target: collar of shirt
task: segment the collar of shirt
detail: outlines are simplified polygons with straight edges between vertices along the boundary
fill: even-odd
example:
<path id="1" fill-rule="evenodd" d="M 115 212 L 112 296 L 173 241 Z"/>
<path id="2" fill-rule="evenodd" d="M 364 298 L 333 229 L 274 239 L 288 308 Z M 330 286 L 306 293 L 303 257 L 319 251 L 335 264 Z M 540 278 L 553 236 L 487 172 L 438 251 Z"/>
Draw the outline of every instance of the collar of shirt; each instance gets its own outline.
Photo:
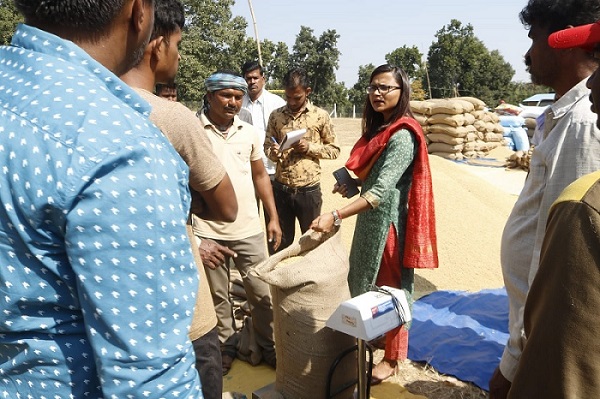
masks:
<path id="1" fill-rule="evenodd" d="M 234 135 L 238 131 L 243 127 L 243 123 L 236 114 L 234 117 L 233 122 L 231 128 L 226 136 L 216 128 L 216 127 L 208 118 L 203 111 L 199 116 L 200 120 L 203 125 L 205 129 L 209 129 L 219 136 L 226 140 Z"/>
<path id="2" fill-rule="evenodd" d="M 243 107 L 250 105 L 255 105 L 259 104 L 264 105 L 264 97 L 265 89 L 263 89 L 263 90 L 258 98 L 254 101 L 253 102 L 248 94 L 247 93 L 244 97 L 244 102 Z"/>
<path id="3" fill-rule="evenodd" d="M 152 107 L 137 93 L 113 73 L 93 58 L 81 48 L 72 42 L 61 38 L 55 35 L 25 24 L 19 24 L 12 39 L 11 46 L 32 51 L 65 60 L 86 70 L 96 78 L 102 80 L 106 86 L 107 90 L 140 113 L 149 116 Z"/>
<path id="4" fill-rule="evenodd" d="M 304 114 L 308 113 L 313 111 L 314 107 L 310 101 L 310 100 L 307 99 L 306 105 L 304 109 L 298 116 Z M 286 104 L 283 110 L 284 112 L 285 113 L 291 116 L 294 116 L 294 112 L 292 112 L 286 102 Z"/>
<path id="5" fill-rule="evenodd" d="M 544 141 L 553 129 L 557 126 L 565 115 L 573 109 L 581 101 L 585 101 L 589 95 L 589 89 L 586 87 L 587 77 L 573 87 L 553 104 L 547 107 L 544 112 L 544 121 L 542 129 L 543 134 L 542 136 Z"/>
<path id="6" fill-rule="evenodd" d="M 589 90 L 586 85 L 588 78 L 586 77 L 561 97 L 554 103 L 548 107 L 551 109 L 553 118 L 560 118 L 566 114 L 574 105 L 575 103 L 588 96 L 589 96 Z"/>

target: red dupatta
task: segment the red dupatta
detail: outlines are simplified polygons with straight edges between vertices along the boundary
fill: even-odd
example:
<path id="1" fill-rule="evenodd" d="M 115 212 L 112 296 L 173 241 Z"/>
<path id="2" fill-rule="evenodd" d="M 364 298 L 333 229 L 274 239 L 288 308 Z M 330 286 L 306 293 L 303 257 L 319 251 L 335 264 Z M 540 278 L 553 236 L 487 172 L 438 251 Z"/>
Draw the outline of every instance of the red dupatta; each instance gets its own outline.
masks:
<path id="1" fill-rule="evenodd" d="M 354 146 L 345 166 L 356 174 L 361 180 L 365 180 L 374 164 L 385 148 L 391 136 L 399 130 L 404 128 L 411 132 L 417 144 L 417 153 L 415 158 L 411 185 L 408 196 L 408 208 L 403 265 L 409 268 L 437 268 L 439 263 L 438 258 L 433 195 L 431 174 L 425 137 L 421 127 L 415 119 L 403 116 L 370 140 L 363 135 Z"/>

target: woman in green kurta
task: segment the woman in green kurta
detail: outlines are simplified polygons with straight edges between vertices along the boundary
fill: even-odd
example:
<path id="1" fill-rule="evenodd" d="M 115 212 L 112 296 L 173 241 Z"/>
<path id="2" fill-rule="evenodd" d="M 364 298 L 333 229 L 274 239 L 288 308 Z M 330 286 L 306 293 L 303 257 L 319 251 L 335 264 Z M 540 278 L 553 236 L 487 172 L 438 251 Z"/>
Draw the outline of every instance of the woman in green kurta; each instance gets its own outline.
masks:
<path id="1" fill-rule="evenodd" d="M 357 296 L 377 286 L 385 285 L 404 289 L 410 301 L 414 288 L 414 267 L 437 267 L 437 259 L 431 178 L 423 132 L 413 117 L 409 107 L 410 87 L 408 79 L 403 69 L 385 64 L 375 69 L 371 75 L 363 118 L 361 139 L 355 145 L 346 166 L 357 175 L 362 186 L 360 198 L 340 209 L 321 215 L 310 227 L 318 231 L 329 231 L 344 218 L 358 214 L 351 250 L 348 281 L 352 295 Z M 408 348 L 408 326 L 402 326 L 387 333 L 384 359 L 373 370 L 372 384 L 378 383 L 394 374 L 398 361 L 406 359 Z M 346 197 L 347 187 L 336 184 L 333 191 Z"/>

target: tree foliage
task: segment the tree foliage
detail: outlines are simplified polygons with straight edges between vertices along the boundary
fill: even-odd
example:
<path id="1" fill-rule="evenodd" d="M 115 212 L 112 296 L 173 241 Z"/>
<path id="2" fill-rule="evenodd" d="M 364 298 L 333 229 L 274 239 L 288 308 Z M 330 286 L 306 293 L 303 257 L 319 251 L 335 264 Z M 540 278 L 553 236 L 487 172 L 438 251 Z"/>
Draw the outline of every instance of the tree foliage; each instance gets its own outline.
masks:
<path id="1" fill-rule="evenodd" d="M 11 38 L 16 27 L 17 23 L 23 22 L 23 18 L 16 9 L 14 5 L 12 0 L 0 0 L 0 45 L 10 44 Z"/>
<path id="2" fill-rule="evenodd" d="M 517 105 L 523 100 L 535 94 L 540 93 L 544 93 L 553 92 L 553 89 L 545 86 L 537 85 L 532 84 L 534 83 L 515 82 L 511 82 L 507 88 L 506 92 L 509 93 L 504 97 L 498 97 L 498 101 L 503 100 L 507 103 Z M 492 106 L 498 104 L 491 104 Z"/>
<path id="3" fill-rule="evenodd" d="M 385 55 L 385 59 L 388 64 L 401 67 L 407 74 L 410 80 L 421 79 L 423 74 L 421 65 L 423 56 L 416 46 L 409 47 L 403 46 Z"/>
<path id="4" fill-rule="evenodd" d="M 235 0 L 184 0 L 186 7 L 186 26 L 181 47 L 182 56 L 178 81 L 182 90 L 181 98 L 190 105 L 200 102 L 204 93 L 203 81 L 209 75 L 218 69 L 227 69 L 239 72 L 242 64 L 249 60 L 258 60 L 258 49 L 255 41 L 246 35 L 247 21 L 240 17 L 232 17 L 231 8 Z M 295 42 L 292 55 L 284 42 L 274 42 L 268 39 L 261 40 L 261 50 L 262 62 L 271 88 L 281 88 L 282 78 L 291 66 L 302 66 L 307 70 L 313 91 L 312 98 L 317 104 L 331 104 L 336 100 L 347 101 L 347 94 L 344 87 L 336 84 L 335 71 L 338 67 L 340 53 L 336 46 L 339 36 L 335 30 L 326 30 L 319 38 L 315 37 L 311 28 L 302 26 Z"/>
<path id="5" fill-rule="evenodd" d="M 481 40 L 475 37 L 472 25 L 468 24 L 464 26 L 457 20 L 453 19 L 450 23 L 438 31 L 428 53 L 429 75 L 433 97 L 452 97 L 458 95 L 465 95 L 478 97 L 484 101 L 493 103 L 498 95 L 502 95 L 508 86 L 514 74 L 514 70 L 502 57 L 497 51 L 489 52 Z"/>
<path id="6" fill-rule="evenodd" d="M 281 81 L 287 70 L 289 63 L 289 53 L 287 45 L 283 42 L 275 43 L 267 39 L 261 41 L 261 50 L 262 64 L 267 82 L 269 82 L 269 89 L 282 89 Z M 258 48 L 254 39 L 250 39 L 248 45 L 249 51 L 247 60 L 259 60 L 258 53 Z"/>
<path id="7" fill-rule="evenodd" d="M 339 95 L 340 88 L 336 86 L 335 70 L 338 68 L 340 52 L 337 48 L 337 41 L 339 37 L 335 30 L 328 30 L 322 33 L 318 39 L 314 34 L 312 29 L 302 25 L 293 47 L 293 52 L 290 57 L 291 66 L 298 66 L 303 68 L 307 71 L 313 92 L 312 99 L 316 104 L 331 104 Z"/>
<path id="8" fill-rule="evenodd" d="M 411 100 L 424 100 L 429 97 L 428 96 L 422 86 L 422 80 L 420 80 L 416 79 L 411 82 Z"/>
<path id="9" fill-rule="evenodd" d="M 188 103 L 199 103 L 204 95 L 204 79 L 217 70 L 227 69 L 239 72 L 241 66 L 251 52 L 250 47 L 251 40 L 246 36 L 247 21 L 241 17 L 232 17 L 231 8 L 235 0 L 184 0 L 186 11 L 186 25 L 181 46 L 181 60 L 178 79 L 182 100 Z"/>
<path id="10" fill-rule="evenodd" d="M 362 107 L 364 104 L 366 96 L 366 89 L 370 82 L 370 76 L 373 71 L 376 67 L 371 62 L 370 64 L 364 65 L 359 66 L 358 76 L 358 80 L 350 90 L 348 94 L 350 103 L 358 107 Z"/>

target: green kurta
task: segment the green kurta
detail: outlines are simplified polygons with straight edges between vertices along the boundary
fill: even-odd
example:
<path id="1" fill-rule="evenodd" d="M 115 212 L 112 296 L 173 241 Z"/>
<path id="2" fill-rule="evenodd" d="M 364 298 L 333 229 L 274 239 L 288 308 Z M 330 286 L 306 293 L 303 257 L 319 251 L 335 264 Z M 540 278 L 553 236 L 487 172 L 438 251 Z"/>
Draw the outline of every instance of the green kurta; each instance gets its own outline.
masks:
<path id="1" fill-rule="evenodd" d="M 407 210 L 408 195 L 412 180 L 413 162 L 416 152 L 416 143 L 412 135 L 408 130 L 402 129 L 391 136 L 386 147 L 372 168 L 369 175 L 362 185 L 361 196 L 369 202 L 373 209 L 358 214 L 350 254 L 350 268 L 348 280 L 352 296 L 356 296 L 367 292 L 376 281 L 390 226 L 394 225 L 398 235 L 400 259 L 403 258 Z M 414 269 L 402 267 L 402 283 L 400 288 L 404 289 L 410 298 L 414 290 Z"/>

